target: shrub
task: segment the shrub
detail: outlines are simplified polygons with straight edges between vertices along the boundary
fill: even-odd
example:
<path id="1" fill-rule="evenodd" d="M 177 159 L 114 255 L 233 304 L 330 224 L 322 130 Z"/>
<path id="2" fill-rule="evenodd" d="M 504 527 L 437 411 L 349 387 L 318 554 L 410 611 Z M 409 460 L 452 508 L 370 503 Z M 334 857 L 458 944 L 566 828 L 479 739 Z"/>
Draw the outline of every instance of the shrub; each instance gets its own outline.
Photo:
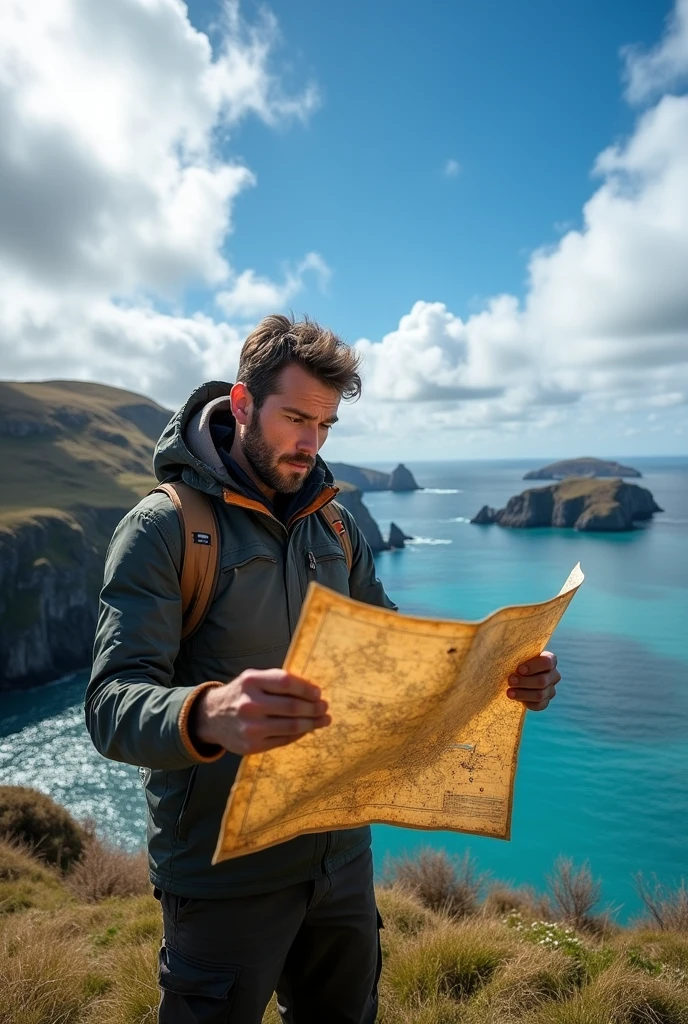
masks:
<path id="1" fill-rule="evenodd" d="M 674 889 L 660 884 L 655 877 L 652 886 L 645 882 L 642 873 L 638 873 L 634 878 L 638 894 L 650 916 L 662 930 L 688 931 L 688 890 L 683 878 L 678 887 Z"/>
<path id="2" fill-rule="evenodd" d="M 504 918 L 514 911 L 527 918 L 542 918 L 548 916 L 549 908 L 546 900 L 538 895 L 531 886 L 523 886 L 516 888 L 510 885 L 502 883 L 494 883 L 489 888 L 481 908 L 484 915 Z"/>
<path id="3" fill-rule="evenodd" d="M 415 859 L 401 857 L 386 864 L 385 876 L 387 883 L 394 883 L 414 894 L 422 904 L 432 910 L 445 913 L 453 917 L 462 917 L 475 913 L 478 907 L 479 896 L 487 876 L 477 873 L 475 864 L 468 851 L 461 858 L 451 857 L 444 851 L 425 848 L 420 851 Z"/>
<path id="4" fill-rule="evenodd" d="M 16 840 L 28 846 L 32 853 L 47 863 L 55 865 L 65 872 L 81 856 L 87 836 L 85 829 L 63 808 L 46 795 L 36 790 L 25 787 L 0 786 L 0 839 Z"/>
<path id="5" fill-rule="evenodd" d="M 146 852 L 129 853 L 92 835 L 87 840 L 81 858 L 66 877 L 65 884 L 72 893 L 81 899 L 94 902 L 113 896 L 141 895 L 152 891 L 148 875 L 148 862 Z"/>
<path id="6" fill-rule="evenodd" d="M 594 907 L 599 903 L 601 892 L 601 881 L 593 880 L 589 865 L 586 861 L 581 867 L 576 869 L 571 858 L 560 857 L 555 864 L 553 873 L 548 878 L 555 912 L 577 928 L 599 931 L 603 922 L 602 918 L 593 914 Z"/>

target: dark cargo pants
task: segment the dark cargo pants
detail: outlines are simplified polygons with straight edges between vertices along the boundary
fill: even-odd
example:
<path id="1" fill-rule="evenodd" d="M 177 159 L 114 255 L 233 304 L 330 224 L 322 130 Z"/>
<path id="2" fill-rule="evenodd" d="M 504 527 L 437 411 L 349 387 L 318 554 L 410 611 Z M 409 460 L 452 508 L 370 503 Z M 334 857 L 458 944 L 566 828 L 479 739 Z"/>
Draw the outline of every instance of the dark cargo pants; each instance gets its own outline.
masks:
<path id="1" fill-rule="evenodd" d="M 274 991 L 284 1024 L 373 1024 L 377 1014 L 377 986 L 381 964 L 379 937 L 380 920 L 375 903 L 371 850 L 367 850 L 348 864 L 314 882 L 296 884 L 271 893 L 222 899 L 189 898 L 154 890 L 162 905 L 164 937 L 159 960 L 159 982 L 161 989 L 158 1024 L 258 1024 Z"/>

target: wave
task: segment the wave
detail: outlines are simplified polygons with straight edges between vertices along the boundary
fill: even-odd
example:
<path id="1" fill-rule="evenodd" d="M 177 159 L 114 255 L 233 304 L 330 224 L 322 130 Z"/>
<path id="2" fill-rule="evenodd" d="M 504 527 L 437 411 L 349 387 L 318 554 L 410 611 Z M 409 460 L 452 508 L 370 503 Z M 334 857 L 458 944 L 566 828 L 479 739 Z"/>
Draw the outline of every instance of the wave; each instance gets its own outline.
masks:
<path id="1" fill-rule="evenodd" d="M 425 493 L 432 494 L 452 494 L 465 493 L 460 489 L 430 488 L 422 488 L 421 491 Z"/>
<path id="2" fill-rule="evenodd" d="M 459 516 L 446 520 L 447 522 L 464 523 L 470 523 L 471 521 L 469 517 Z"/>
<path id="3" fill-rule="evenodd" d="M 414 537 L 406 543 L 410 546 L 419 545 L 448 545 L 453 543 L 451 539 L 442 539 L 422 537 Z"/>

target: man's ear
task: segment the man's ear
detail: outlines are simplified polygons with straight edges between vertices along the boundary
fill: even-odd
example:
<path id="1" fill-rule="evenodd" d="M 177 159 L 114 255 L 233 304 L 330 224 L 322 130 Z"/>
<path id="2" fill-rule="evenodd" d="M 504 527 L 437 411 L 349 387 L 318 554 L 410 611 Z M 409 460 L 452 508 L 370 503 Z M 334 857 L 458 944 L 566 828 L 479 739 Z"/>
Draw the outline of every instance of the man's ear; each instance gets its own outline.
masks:
<path id="1" fill-rule="evenodd" d="M 250 393 L 243 383 L 237 382 L 232 387 L 230 393 L 231 410 L 236 420 L 240 425 L 245 426 L 250 423 L 253 411 L 253 401 Z"/>

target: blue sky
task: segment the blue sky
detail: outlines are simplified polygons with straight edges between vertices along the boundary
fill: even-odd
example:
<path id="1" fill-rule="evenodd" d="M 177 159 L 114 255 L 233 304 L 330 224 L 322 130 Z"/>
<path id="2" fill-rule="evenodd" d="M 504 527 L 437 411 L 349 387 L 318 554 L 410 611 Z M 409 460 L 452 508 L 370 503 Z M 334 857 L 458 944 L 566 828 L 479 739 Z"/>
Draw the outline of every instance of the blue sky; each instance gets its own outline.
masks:
<path id="1" fill-rule="evenodd" d="M 244 123 L 232 141 L 231 152 L 241 154 L 258 178 L 258 187 L 246 193 L 236 208 L 236 227 L 226 246 L 231 260 L 278 278 L 285 259 L 296 263 L 305 249 L 322 253 L 334 273 L 327 296 L 313 284 L 298 298 L 298 308 L 324 319 L 353 342 L 360 336 L 377 338 L 388 332 L 419 297 L 444 302 L 456 313 L 466 315 L 497 291 L 523 295 L 528 255 L 533 249 L 557 240 L 563 226 L 580 224 L 582 205 L 592 192 L 591 167 L 598 152 L 633 126 L 634 112 L 622 99 L 620 48 L 629 42 L 651 44 L 658 39 L 672 4 L 659 0 L 536 2 L 444 0 L 427 5 L 409 2 L 351 2 L 343 5 L 293 0 L 272 4 L 284 38 L 276 57 L 284 62 L 296 87 L 316 80 L 323 104 L 306 125 L 272 133 L 254 120 Z M 192 22 L 208 31 L 217 15 L 217 2 L 190 3 Z M 461 164 L 457 178 L 442 177 L 447 160 Z"/>
<path id="2" fill-rule="evenodd" d="M 355 461 L 406 458 L 684 454 L 688 432 L 688 60 L 688 0 L 591 0 L 392 3 L 225 0 L 119 0 L 95 5 L 85 0 L 36 0 L 30 23 L 19 0 L 0 9 L 0 104 L 5 112 L 0 167 L 0 371 L 8 379 L 80 378 L 100 380 L 151 395 L 173 408 L 203 379 L 232 379 L 243 338 L 264 313 L 291 310 L 317 317 L 359 348 L 364 358 L 364 398 L 343 412 L 327 448 L 331 456 Z"/>

